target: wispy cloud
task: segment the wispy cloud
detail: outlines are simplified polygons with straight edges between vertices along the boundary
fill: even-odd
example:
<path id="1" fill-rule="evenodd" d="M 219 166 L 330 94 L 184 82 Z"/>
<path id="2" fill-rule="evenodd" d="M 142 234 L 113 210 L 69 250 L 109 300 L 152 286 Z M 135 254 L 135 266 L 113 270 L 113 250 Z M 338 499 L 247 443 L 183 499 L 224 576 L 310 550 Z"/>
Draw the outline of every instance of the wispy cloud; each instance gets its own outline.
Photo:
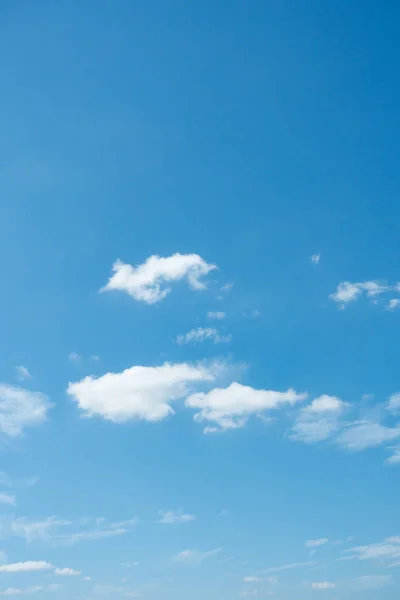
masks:
<path id="1" fill-rule="evenodd" d="M 0 432 L 10 437 L 15 437 L 21 435 L 26 428 L 40 425 L 46 420 L 48 411 L 51 405 L 47 396 L 39 392 L 33 392 L 23 388 L 15 387 L 5 384 L 0 384 Z"/>
<path id="2" fill-rule="evenodd" d="M 357 300 L 364 295 L 375 300 L 379 296 L 391 292 L 399 294 L 400 288 L 398 284 L 392 285 L 374 280 L 369 281 L 359 282 L 352 282 L 346 281 L 339 283 L 335 292 L 330 295 L 331 299 L 340 305 L 340 308 L 345 308 L 348 304 Z M 396 298 L 391 298 L 385 307 L 389 310 L 393 310 L 400 305 L 400 299 Z"/>
<path id="3" fill-rule="evenodd" d="M 310 567 L 315 565 L 315 561 L 304 561 L 306 562 L 301 562 L 288 564 L 276 567 L 272 567 L 268 568 L 263 572 L 267 573 L 273 573 L 306 567 Z"/>
<path id="4" fill-rule="evenodd" d="M 336 584 L 335 584 L 331 582 L 326 581 L 322 582 L 315 582 L 311 583 L 311 585 L 312 589 L 319 590 L 325 590 L 332 589 L 336 587 Z"/>
<path id="5" fill-rule="evenodd" d="M 22 381 L 33 378 L 29 371 L 25 366 L 20 365 L 15 368 L 16 374 L 16 376 L 19 381 Z"/>
<path id="6" fill-rule="evenodd" d="M 185 564 L 198 565 L 202 563 L 203 561 L 216 555 L 220 552 L 219 548 L 204 552 L 196 550 L 192 550 L 188 549 L 180 552 L 172 558 L 175 563 L 176 562 Z"/>
<path id="7" fill-rule="evenodd" d="M 210 311 L 207 313 L 207 317 L 211 319 L 221 320 L 226 318 L 226 313 L 222 311 Z"/>
<path id="8" fill-rule="evenodd" d="M 313 264 L 319 264 L 321 258 L 321 254 L 318 253 L 311 255 L 310 259 Z"/>
<path id="9" fill-rule="evenodd" d="M 321 538 L 317 539 L 307 540 L 304 545 L 308 548 L 315 548 L 326 544 L 330 541 L 329 540 L 328 538 Z"/>

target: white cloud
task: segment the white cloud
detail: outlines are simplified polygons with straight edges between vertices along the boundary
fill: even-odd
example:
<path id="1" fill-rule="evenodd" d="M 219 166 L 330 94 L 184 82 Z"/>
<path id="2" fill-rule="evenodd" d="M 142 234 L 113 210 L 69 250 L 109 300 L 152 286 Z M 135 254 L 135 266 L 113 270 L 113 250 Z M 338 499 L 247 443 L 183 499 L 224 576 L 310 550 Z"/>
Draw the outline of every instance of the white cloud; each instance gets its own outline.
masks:
<path id="1" fill-rule="evenodd" d="M 221 320 L 226 318 L 226 313 L 222 311 L 210 311 L 207 313 L 207 317 L 211 319 Z"/>
<path id="2" fill-rule="evenodd" d="M 235 283 L 231 282 L 224 285 L 220 288 L 222 292 L 223 291 L 229 291 L 233 288 L 234 284 Z"/>
<path id="3" fill-rule="evenodd" d="M 187 523 L 195 520 L 196 516 L 189 514 L 182 514 L 181 512 L 171 511 L 159 511 L 160 518 L 157 522 L 161 524 L 172 524 Z"/>
<path id="4" fill-rule="evenodd" d="M 0 596 L 9 596 L 26 595 L 35 594 L 40 592 L 49 591 L 55 591 L 61 588 L 56 584 L 50 584 L 46 586 L 31 586 L 23 589 L 19 588 L 8 588 L 4 591 L 0 591 Z"/>
<path id="5" fill-rule="evenodd" d="M 44 561 L 27 561 L 23 562 L 15 563 L 10 564 L 0 565 L 0 573 L 11 573 L 30 572 L 46 570 L 50 570 L 54 568 L 52 564 Z"/>
<path id="6" fill-rule="evenodd" d="M 7 493 L 0 493 L 0 504 L 9 504 L 7 505 L 15 506 L 16 504 L 16 500 L 15 495 Z"/>
<path id="7" fill-rule="evenodd" d="M 306 398 L 306 394 L 300 394 L 292 389 L 282 392 L 271 390 L 258 390 L 235 382 L 226 388 L 214 388 L 210 392 L 193 394 L 186 399 L 186 406 L 200 410 L 195 415 L 195 421 L 210 421 L 217 426 L 206 428 L 205 432 L 211 432 L 242 427 L 246 422 L 248 417 L 252 414 L 259 414 L 269 410 L 277 409 L 285 405 L 292 405 Z"/>
<path id="8" fill-rule="evenodd" d="M 181 563 L 199 565 L 205 560 L 209 558 L 214 556 L 220 552 L 219 548 L 208 551 L 202 552 L 188 549 L 183 551 L 179 553 L 173 557 L 173 561 Z"/>
<path id="9" fill-rule="evenodd" d="M 80 571 L 69 568 L 56 568 L 54 572 L 57 576 L 78 576 L 82 574 Z"/>
<path id="10" fill-rule="evenodd" d="M 28 369 L 25 367 L 21 365 L 15 368 L 17 379 L 21 381 L 26 380 L 32 378 L 32 377 Z"/>
<path id="11" fill-rule="evenodd" d="M 311 585 L 312 589 L 319 590 L 323 590 L 332 589 L 336 587 L 336 584 L 330 582 L 324 581 L 326 582 L 315 582 L 311 583 Z"/>
<path id="12" fill-rule="evenodd" d="M 376 589 L 384 587 L 393 584 L 393 578 L 387 575 L 366 575 L 359 577 L 355 578 L 350 585 L 351 589 L 358 590 L 356 591 L 363 590 Z"/>
<path id="13" fill-rule="evenodd" d="M 247 576 L 245 577 L 244 578 L 244 582 L 247 583 L 257 583 L 262 581 L 262 578 L 261 578 L 257 576 Z"/>
<path id="14" fill-rule="evenodd" d="M 364 292 L 369 297 L 375 297 L 394 288 L 385 284 L 381 284 L 376 281 L 355 282 L 355 283 L 346 281 L 339 283 L 336 292 L 330 295 L 331 299 L 340 304 L 343 309 L 347 303 L 357 300 Z"/>
<path id="15" fill-rule="evenodd" d="M 308 548 L 313 548 L 321 546 L 326 544 L 330 541 L 329 540 L 328 538 L 318 538 L 320 539 L 309 540 L 305 542 L 305 546 Z"/>
<path id="16" fill-rule="evenodd" d="M 307 443 L 316 443 L 330 438 L 340 428 L 340 418 L 348 405 L 336 396 L 323 395 L 313 400 L 311 404 L 300 410 L 292 429 L 291 438 L 295 440 Z"/>
<path id="17" fill-rule="evenodd" d="M 387 310 L 392 311 L 398 308 L 400 308 L 400 299 L 396 298 L 391 298 L 386 306 Z"/>
<path id="18" fill-rule="evenodd" d="M 181 345 L 191 343 L 195 343 L 202 342 L 206 340 L 210 340 L 214 342 L 214 344 L 225 343 L 229 343 L 232 339 L 231 335 L 220 335 L 217 329 L 208 327 L 204 328 L 203 327 L 199 327 L 191 330 L 185 334 L 181 334 L 177 336 L 177 343 Z"/>
<path id="19" fill-rule="evenodd" d="M 183 255 L 178 253 L 169 257 L 151 256 L 142 264 L 135 267 L 118 260 L 113 264 L 113 274 L 106 285 L 101 291 L 121 290 L 127 293 L 136 300 L 152 304 L 164 299 L 171 289 L 166 282 L 177 281 L 186 278 L 190 287 L 194 290 L 204 289 L 205 285 L 200 279 L 217 267 L 207 263 L 197 254 L 191 254 Z"/>
<path id="20" fill-rule="evenodd" d="M 317 254 L 313 254 L 310 258 L 311 262 L 314 264 L 319 264 L 321 257 L 321 256 L 318 252 Z"/>
<path id="21" fill-rule="evenodd" d="M 191 365 L 184 363 L 165 363 L 161 366 L 155 367 L 134 366 L 120 373 L 109 373 L 97 378 L 89 376 L 76 383 L 69 383 L 67 393 L 78 403 L 80 409 L 88 416 L 99 416 L 117 423 L 121 423 L 134 419 L 141 419 L 149 421 L 159 421 L 174 413 L 171 403 L 188 395 L 195 385 L 212 381 L 221 369 L 221 365 L 214 363 L 207 366 L 201 364 Z"/>
<path id="22" fill-rule="evenodd" d="M 74 352 L 70 352 L 68 356 L 68 358 L 71 362 L 75 363 L 79 363 L 80 362 L 82 358 L 78 353 Z"/>
<path id="23" fill-rule="evenodd" d="M 336 440 L 339 445 L 348 449 L 357 450 L 362 450 L 371 447 L 376 447 L 383 444 L 400 438 L 400 427 L 393 428 L 384 426 L 379 423 L 367 421 L 364 421 L 353 424 L 341 433 Z"/>
<path id="24" fill-rule="evenodd" d="M 37 392 L 33 392 L 23 388 L 14 387 L 6 384 L 0 384 L 0 432 L 12 437 L 14 437 L 22 434 L 25 428 L 39 425 L 46 420 L 47 411 L 50 407 L 50 403 L 48 399 L 44 394 Z"/>

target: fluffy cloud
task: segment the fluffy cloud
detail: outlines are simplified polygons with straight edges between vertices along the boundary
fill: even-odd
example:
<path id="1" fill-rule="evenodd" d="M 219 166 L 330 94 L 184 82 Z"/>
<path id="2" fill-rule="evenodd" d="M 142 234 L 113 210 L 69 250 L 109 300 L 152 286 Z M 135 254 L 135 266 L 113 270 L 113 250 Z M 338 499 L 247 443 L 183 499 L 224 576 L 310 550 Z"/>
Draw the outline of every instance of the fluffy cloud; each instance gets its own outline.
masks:
<path id="1" fill-rule="evenodd" d="M 321 257 L 321 255 L 319 254 L 313 254 L 310 258 L 311 262 L 314 264 L 319 264 Z"/>
<path id="2" fill-rule="evenodd" d="M 170 291 L 167 282 L 176 281 L 186 279 L 193 290 L 205 289 L 205 285 L 200 279 L 217 267 L 207 263 L 197 254 L 191 254 L 183 255 L 178 253 L 169 257 L 151 256 L 142 264 L 135 267 L 117 260 L 113 266 L 113 274 L 106 285 L 101 291 L 121 290 L 127 293 L 136 300 L 152 304 L 164 299 Z"/>
<path id="3" fill-rule="evenodd" d="M 323 395 L 315 399 L 312 403 L 301 410 L 298 415 L 291 434 L 292 439 L 309 443 L 319 442 L 328 439 L 339 429 L 340 423 L 339 419 L 348 405 L 337 397 L 327 395 Z"/>
<path id="4" fill-rule="evenodd" d="M 202 342 L 206 340 L 210 340 L 214 342 L 214 344 L 224 343 L 228 343 L 232 340 L 231 335 L 220 335 L 217 329 L 208 327 L 204 328 L 203 327 L 199 327 L 191 330 L 185 334 L 177 335 L 177 343 L 181 345 L 191 343 L 195 343 Z"/>
<path id="5" fill-rule="evenodd" d="M 11 573 L 30 572 L 46 570 L 50 570 L 54 568 L 52 564 L 47 562 L 41 561 L 24 561 L 26 562 L 12 563 L 13 564 L 0 565 L 0 573 Z"/>
<path id="6" fill-rule="evenodd" d="M 329 540 L 328 538 L 318 538 L 320 539 L 309 540 L 305 542 L 305 546 L 308 548 L 313 548 L 321 546 L 326 544 L 330 541 Z"/>
<path id="7" fill-rule="evenodd" d="M 398 308 L 400 308 L 400 299 L 398 298 L 391 298 L 386 306 L 387 310 L 392 311 Z"/>
<path id="8" fill-rule="evenodd" d="M 47 411 L 50 409 L 50 403 L 48 399 L 44 394 L 37 392 L 33 392 L 23 388 L 14 387 L 6 384 L 0 384 L 0 432 L 11 437 L 14 437 L 22 434 L 25 428 L 39 425 L 46 420 Z"/>
<path id="9" fill-rule="evenodd" d="M 186 399 L 186 406 L 200 410 L 195 415 L 195 421 L 210 421 L 216 425 L 206 428 L 204 432 L 211 432 L 242 427 L 251 414 L 260 414 L 268 410 L 277 409 L 285 405 L 292 405 L 306 398 L 306 394 L 300 394 L 292 389 L 282 392 L 271 390 L 258 390 L 235 382 L 226 388 L 215 388 L 207 393 L 199 393 L 193 394 Z"/>
<path id="10" fill-rule="evenodd" d="M 90 376 L 76 383 L 69 383 L 67 393 L 77 402 L 80 409 L 88 416 L 93 416 L 97 415 L 116 423 L 120 423 L 135 419 L 141 419 L 149 421 L 159 421 L 174 413 L 171 403 L 188 395 L 192 389 L 194 385 L 212 381 L 221 367 L 216 363 L 206 366 L 201 364 L 193 365 L 182 363 L 165 363 L 161 366 L 153 367 L 134 366 L 120 373 L 109 373 L 97 378 Z"/>
<path id="11" fill-rule="evenodd" d="M 196 517 L 190 514 L 182 514 L 181 512 L 171 511 L 160 511 L 159 514 L 160 518 L 157 522 L 161 524 L 172 524 L 187 523 L 193 521 Z"/>
<path id="12" fill-rule="evenodd" d="M 198 565 L 202 563 L 206 559 L 216 555 L 220 552 L 219 548 L 204 552 L 199 551 L 187 549 L 179 553 L 173 557 L 173 561 L 181 563 Z"/>

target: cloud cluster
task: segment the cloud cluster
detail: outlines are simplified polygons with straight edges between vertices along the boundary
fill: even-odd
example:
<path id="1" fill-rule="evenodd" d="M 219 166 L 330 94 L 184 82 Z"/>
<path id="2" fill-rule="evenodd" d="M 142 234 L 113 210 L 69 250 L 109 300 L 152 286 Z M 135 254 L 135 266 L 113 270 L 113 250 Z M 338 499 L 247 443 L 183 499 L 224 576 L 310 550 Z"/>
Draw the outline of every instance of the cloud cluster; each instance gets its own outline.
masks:
<path id="1" fill-rule="evenodd" d="M 179 511 L 159 511 L 159 518 L 156 523 L 165 524 L 178 524 L 187 523 L 195 520 L 196 516 L 189 514 L 184 514 Z"/>
<path id="2" fill-rule="evenodd" d="M 110 291 L 117 290 L 126 292 L 137 301 L 142 301 L 148 304 L 153 304 L 165 298 L 171 290 L 167 283 L 186 279 L 191 289 L 196 290 L 205 289 L 205 284 L 200 280 L 211 271 L 216 269 L 216 265 L 206 263 L 203 258 L 196 254 L 188 254 L 184 255 L 177 253 L 169 257 L 151 256 L 142 264 L 134 267 L 119 260 L 113 264 L 113 274 L 106 285 L 101 291 Z"/>
<path id="3" fill-rule="evenodd" d="M 400 293 L 400 284 L 390 285 L 374 280 L 359 282 L 352 282 L 346 281 L 339 283 L 335 292 L 330 295 L 330 298 L 340 305 L 342 309 L 346 307 L 346 305 L 357 300 L 363 295 L 373 299 L 382 294 L 390 292 Z M 391 298 L 386 306 L 387 310 L 393 310 L 400 306 L 400 298 Z"/>

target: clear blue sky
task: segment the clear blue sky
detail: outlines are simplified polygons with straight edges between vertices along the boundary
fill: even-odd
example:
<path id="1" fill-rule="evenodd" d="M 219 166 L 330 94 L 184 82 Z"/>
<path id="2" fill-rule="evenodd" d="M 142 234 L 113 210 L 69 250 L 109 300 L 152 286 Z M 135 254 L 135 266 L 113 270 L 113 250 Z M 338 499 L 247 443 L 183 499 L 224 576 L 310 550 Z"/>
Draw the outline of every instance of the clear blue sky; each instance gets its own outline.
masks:
<path id="1" fill-rule="evenodd" d="M 0 4 L 1 93 L 0 146 L 0 443 L 0 594 L 83 600 L 141 597 L 150 600 L 231 600 L 245 596 L 281 600 L 396 600 L 400 591 L 400 402 L 399 359 L 400 291 L 399 248 L 400 4 L 391 0 L 230 0 L 203 1 L 3 0 Z"/>

